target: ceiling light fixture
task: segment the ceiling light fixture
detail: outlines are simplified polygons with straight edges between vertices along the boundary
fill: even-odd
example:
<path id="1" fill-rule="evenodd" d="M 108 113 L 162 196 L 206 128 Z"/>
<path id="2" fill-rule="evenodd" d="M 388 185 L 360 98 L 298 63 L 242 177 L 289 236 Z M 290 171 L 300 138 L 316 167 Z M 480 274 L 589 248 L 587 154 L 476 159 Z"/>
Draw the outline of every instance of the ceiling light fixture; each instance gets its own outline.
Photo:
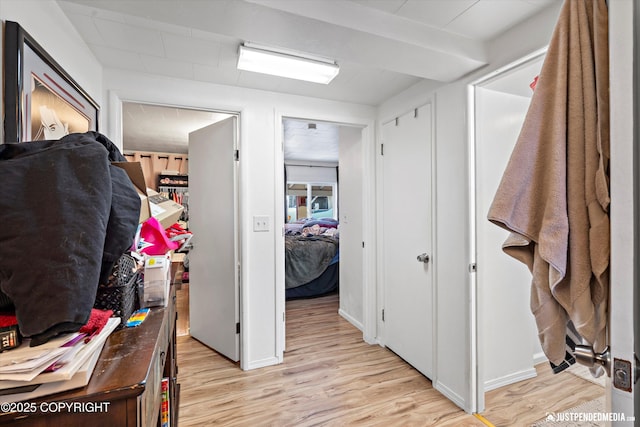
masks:
<path id="1" fill-rule="evenodd" d="M 339 73 L 339 67 L 335 62 L 325 59 L 306 54 L 280 49 L 276 49 L 248 43 L 245 43 L 239 46 L 239 54 L 237 68 L 241 70 L 249 71 L 273 75 L 318 83 L 327 84 Z"/>

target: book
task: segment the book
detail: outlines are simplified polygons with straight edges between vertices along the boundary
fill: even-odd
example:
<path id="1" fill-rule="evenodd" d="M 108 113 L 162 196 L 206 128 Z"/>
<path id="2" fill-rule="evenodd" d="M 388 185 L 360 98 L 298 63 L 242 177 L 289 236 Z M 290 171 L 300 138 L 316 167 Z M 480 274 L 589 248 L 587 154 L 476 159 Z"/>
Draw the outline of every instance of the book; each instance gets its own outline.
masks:
<path id="1" fill-rule="evenodd" d="M 66 351 L 72 353 L 73 357 L 66 359 L 62 359 L 63 363 L 57 369 L 46 372 L 44 371 L 62 357 L 62 355 L 54 361 L 46 363 L 42 369 L 34 375 L 33 372 L 0 372 L 0 390 L 46 383 L 70 380 L 74 375 L 94 353 L 100 353 L 102 348 L 108 337 L 122 320 L 117 317 L 112 317 L 108 321 L 99 334 L 81 340 L 75 345 L 65 347 L 65 344 L 78 338 L 78 334 L 68 334 L 57 338 L 43 345 L 43 351 L 58 348 L 64 349 L 63 355 Z M 8 351 L 8 353 L 20 351 L 22 347 Z"/>
<path id="2" fill-rule="evenodd" d="M 98 351 L 94 351 L 90 356 L 69 379 L 41 384 L 36 384 L 14 388 L 0 390 L 0 401 L 5 402 L 15 402 L 32 399 L 78 388 L 86 386 L 88 383 L 99 358 L 104 341 Z"/>
<path id="3" fill-rule="evenodd" d="M 169 402 L 170 404 L 169 387 L 169 378 L 166 377 L 161 380 L 161 413 L 160 418 L 162 427 L 170 427 L 170 409 Z"/>

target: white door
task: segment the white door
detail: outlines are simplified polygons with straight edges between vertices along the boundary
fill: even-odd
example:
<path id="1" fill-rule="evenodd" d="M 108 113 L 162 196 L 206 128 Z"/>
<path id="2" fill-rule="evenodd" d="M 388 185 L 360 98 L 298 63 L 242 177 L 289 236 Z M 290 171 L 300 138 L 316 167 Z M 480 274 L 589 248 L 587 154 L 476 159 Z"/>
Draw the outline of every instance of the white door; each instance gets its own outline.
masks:
<path id="1" fill-rule="evenodd" d="M 233 116 L 224 120 L 189 134 L 189 184 L 190 200 L 189 227 L 193 234 L 193 248 L 189 254 L 190 287 L 189 293 L 190 335 L 233 361 L 239 361 L 239 299 L 237 219 L 237 163 L 235 159 L 237 132 L 237 118 Z"/>
<path id="2" fill-rule="evenodd" d="M 363 262 L 363 179 L 362 156 L 362 129 L 354 126 L 339 126 L 339 158 L 340 166 L 338 170 L 339 192 L 338 202 L 340 226 L 340 268 L 339 272 L 340 294 L 340 308 L 343 313 L 347 313 L 352 319 L 361 323 L 364 317 L 363 300 L 364 295 Z"/>
<path id="3" fill-rule="evenodd" d="M 384 309 L 383 313 L 385 345 L 427 377 L 431 377 L 433 372 L 433 315 L 432 240 L 432 221 L 431 198 L 432 189 L 431 158 L 432 124 L 431 105 L 425 105 L 384 125 L 382 154 L 383 170 L 383 229 Z"/>

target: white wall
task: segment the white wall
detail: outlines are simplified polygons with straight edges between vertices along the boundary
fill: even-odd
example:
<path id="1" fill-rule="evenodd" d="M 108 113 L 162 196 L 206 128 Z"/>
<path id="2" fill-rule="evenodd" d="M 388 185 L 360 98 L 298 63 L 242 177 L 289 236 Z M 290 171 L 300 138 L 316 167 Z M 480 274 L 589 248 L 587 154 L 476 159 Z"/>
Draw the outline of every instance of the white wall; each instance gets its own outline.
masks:
<path id="1" fill-rule="evenodd" d="M 14 21 L 21 25 L 24 29 L 101 107 L 101 116 L 98 121 L 100 129 L 104 114 L 104 108 L 102 96 L 102 67 L 82 40 L 54 0 L 0 0 L 0 20 L 5 21 Z M 0 39 L 3 45 L 3 32 L 0 32 Z M 0 116 L 4 120 L 4 113 L 2 109 Z"/>
<path id="2" fill-rule="evenodd" d="M 475 335 L 475 292 L 469 266 L 476 259 L 470 248 L 471 219 L 469 181 L 469 145 L 467 92 L 469 83 L 507 64 L 546 46 L 552 34 L 562 2 L 553 2 L 547 9 L 489 43 L 488 50 L 491 63 L 484 68 L 451 84 L 439 87 L 428 81 L 417 84 L 383 103 L 378 109 L 378 121 L 382 122 L 426 103 L 435 97 L 435 177 L 436 231 L 433 261 L 436 272 L 436 304 L 437 310 L 436 351 L 434 387 L 468 412 L 477 410 L 476 379 L 473 339 Z M 509 303 L 502 300 L 499 304 Z"/>
<path id="3" fill-rule="evenodd" d="M 363 250 L 362 246 L 363 238 L 362 228 L 363 206 L 363 192 L 362 177 L 363 173 L 362 156 L 362 133 L 361 128 L 355 127 L 341 126 L 339 132 L 339 205 L 340 241 L 340 314 L 357 327 L 362 330 L 363 314 Z"/>
<path id="4" fill-rule="evenodd" d="M 479 87 L 476 91 L 476 133 L 475 137 L 476 169 L 476 188 L 477 274 L 479 329 L 479 353 L 482 379 L 486 391 L 536 376 L 533 365 L 535 348 L 533 343 L 536 336 L 534 318 L 530 311 L 529 299 L 531 283 L 531 274 L 525 265 L 504 253 L 500 247 L 510 233 L 487 221 L 487 214 L 520 131 L 530 102 L 530 98 Z M 525 88 L 530 82 L 522 81 Z"/>
<path id="5" fill-rule="evenodd" d="M 252 233 L 251 218 L 255 215 L 267 215 L 273 219 L 272 224 L 284 224 L 284 215 L 282 207 L 284 203 L 283 184 L 281 132 L 282 117 L 305 117 L 335 122 L 367 124 L 373 120 L 374 110 L 370 107 L 226 86 L 117 70 L 104 70 L 104 85 L 109 91 L 110 99 L 137 101 L 161 104 L 240 112 L 240 182 L 241 228 L 247 231 L 241 236 L 242 260 L 243 338 L 244 345 L 241 351 L 242 368 L 250 369 L 277 363 L 281 353 L 276 336 L 283 331 L 283 317 L 284 307 L 278 292 L 277 283 L 284 283 L 284 245 L 281 228 L 274 227 L 268 232 Z M 117 102 L 112 102 L 109 118 L 114 121 L 118 120 Z"/>

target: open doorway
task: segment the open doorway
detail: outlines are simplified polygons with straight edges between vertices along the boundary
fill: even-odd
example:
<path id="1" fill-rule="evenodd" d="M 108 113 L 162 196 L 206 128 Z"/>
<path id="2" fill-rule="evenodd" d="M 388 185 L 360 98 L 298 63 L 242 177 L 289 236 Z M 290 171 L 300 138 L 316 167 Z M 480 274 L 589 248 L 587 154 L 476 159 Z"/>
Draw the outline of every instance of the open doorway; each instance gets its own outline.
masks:
<path id="1" fill-rule="evenodd" d="M 128 161 L 140 161 L 145 177 L 147 187 L 162 196 L 183 205 L 184 209 L 178 223 L 185 229 L 189 231 L 189 175 L 188 148 L 189 134 L 194 131 L 219 122 L 231 116 L 229 112 L 200 110 L 191 108 L 129 101 L 122 101 L 122 129 L 123 153 Z M 189 308 L 189 278 L 188 247 L 176 252 L 173 258 L 177 273 L 175 277 L 178 317 L 176 328 L 178 335 L 190 335 Z"/>
<path id="2" fill-rule="evenodd" d="M 474 83 L 470 100 L 473 111 L 472 138 L 473 168 L 472 221 L 475 231 L 472 235 L 476 255 L 477 323 L 478 409 L 484 415 L 492 413 L 494 402 L 515 399 L 507 396 L 518 396 L 517 390 L 526 387 L 530 394 L 544 395 L 546 387 L 555 387 L 554 402 L 566 402 L 566 408 L 593 401 L 595 395 L 604 398 L 604 378 L 594 379 L 588 370 L 576 364 L 554 375 L 537 338 L 534 317 L 529 308 L 531 275 L 525 265 L 504 253 L 501 248 L 509 233 L 487 221 L 487 214 L 522 127 L 545 56 L 543 49 Z M 516 418 L 525 409 L 514 400 L 511 407 Z M 539 412 L 532 421 L 543 418 L 549 413 Z"/>
<path id="3" fill-rule="evenodd" d="M 362 240 L 363 218 L 363 172 L 362 127 L 316 120 L 284 117 L 282 122 L 283 136 L 283 190 L 285 271 L 283 284 L 286 301 L 334 295 L 340 300 L 335 314 L 339 314 L 363 331 L 363 261 Z"/>

